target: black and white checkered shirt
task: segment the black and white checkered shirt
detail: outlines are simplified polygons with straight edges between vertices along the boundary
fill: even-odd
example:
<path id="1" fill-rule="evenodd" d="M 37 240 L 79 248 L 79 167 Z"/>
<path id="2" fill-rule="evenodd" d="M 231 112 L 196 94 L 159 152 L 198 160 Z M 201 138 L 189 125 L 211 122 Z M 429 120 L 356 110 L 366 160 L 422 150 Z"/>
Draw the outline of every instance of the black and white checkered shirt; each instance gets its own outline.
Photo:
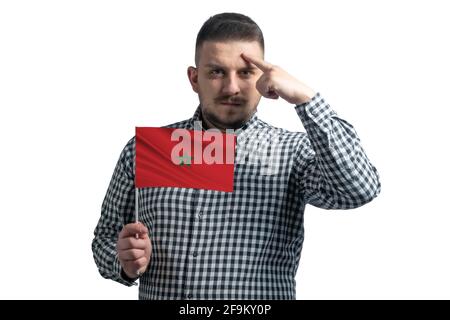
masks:
<path id="1" fill-rule="evenodd" d="M 381 192 L 378 173 L 365 154 L 354 128 L 334 112 L 318 92 L 310 102 L 294 106 L 307 132 L 292 132 L 271 126 L 254 115 L 237 133 L 236 156 L 234 178 L 234 192 L 168 187 L 140 189 L 140 220 L 148 227 L 153 249 L 150 264 L 139 280 L 139 299 L 295 299 L 296 290 L 295 278 L 304 238 L 303 219 L 305 205 L 309 204 L 326 209 L 347 209 L 359 207 L 375 198 Z M 102 276 L 130 286 L 137 283 L 123 277 L 115 248 L 119 233 L 124 224 L 134 222 L 134 171 L 135 141 L 133 137 L 128 143 L 121 154 L 102 205 L 100 219 L 96 228 L 92 247 L 95 261 Z M 194 129 L 194 121 L 201 120 L 201 112 L 198 107 L 192 118 L 166 127 Z"/>

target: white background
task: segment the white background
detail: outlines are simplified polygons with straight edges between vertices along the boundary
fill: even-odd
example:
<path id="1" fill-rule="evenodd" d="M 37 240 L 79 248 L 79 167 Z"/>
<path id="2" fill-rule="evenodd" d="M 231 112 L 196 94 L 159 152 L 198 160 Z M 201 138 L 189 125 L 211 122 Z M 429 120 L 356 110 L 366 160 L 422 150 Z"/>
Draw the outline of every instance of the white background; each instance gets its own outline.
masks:
<path id="1" fill-rule="evenodd" d="M 369 157 L 381 174 L 382 192 L 373 202 L 356 210 L 328 211 L 308 206 L 306 210 L 304 247 L 297 277 L 297 299 L 450 299 L 450 287 L 449 147 L 448 138 L 450 49 L 447 1 L 174 1 L 0 1 L 0 260 L 0 299 L 137 299 L 137 287 L 129 288 L 100 277 L 92 257 L 91 243 L 104 195 L 120 152 L 134 133 L 134 126 L 159 126 L 185 119 L 193 114 L 198 101 L 188 82 L 185 69 L 193 64 L 195 38 L 203 22 L 213 14 L 229 11 L 247 14 L 257 22 L 264 32 L 266 44 L 266 60 L 280 66 L 321 93 L 340 116 L 354 125 Z M 297 131 L 304 130 L 292 106 L 282 101 L 262 100 L 259 106 L 259 117 L 274 125 Z"/>

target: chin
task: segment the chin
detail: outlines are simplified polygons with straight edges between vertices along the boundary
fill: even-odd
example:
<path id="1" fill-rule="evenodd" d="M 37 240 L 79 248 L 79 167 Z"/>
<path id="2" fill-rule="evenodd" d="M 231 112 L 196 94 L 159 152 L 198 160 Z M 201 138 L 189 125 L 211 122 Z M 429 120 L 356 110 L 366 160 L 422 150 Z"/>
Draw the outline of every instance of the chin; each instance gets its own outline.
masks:
<path id="1" fill-rule="evenodd" d="M 252 113 L 246 113 L 248 112 L 243 113 L 242 111 L 238 113 L 231 113 L 222 116 L 218 119 L 222 120 L 221 122 L 231 128 L 238 128 L 244 125 L 251 117 Z"/>
<path id="2" fill-rule="evenodd" d="M 242 127 L 249 119 L 252 113 L 247 110 L 246 108 L 238 107 L 233 107 L 229 108 L 223 105 L 215 105 L 214 108 L 209 109 L 202 111 L 205 116 L 213 123 L 217 126 L 224 128 L 236 129 Z"/>
<path id="3" fill-rule="evenodd" d="M 247 119 L 229 119 L 229 118 L 222 122 L 222 125 L 227 128 L 236 129 L 240 128 L 241 127 L 245 124 L 246 120 Z"/>

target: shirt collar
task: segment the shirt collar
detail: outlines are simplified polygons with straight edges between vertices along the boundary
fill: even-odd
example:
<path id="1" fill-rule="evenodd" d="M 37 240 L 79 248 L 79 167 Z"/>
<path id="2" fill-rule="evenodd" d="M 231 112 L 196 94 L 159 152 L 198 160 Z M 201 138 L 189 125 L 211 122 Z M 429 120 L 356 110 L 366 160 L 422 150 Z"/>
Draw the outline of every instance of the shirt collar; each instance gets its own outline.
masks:
<path id="1" fill-rule="evenodd" d="M 234 130 L 234 134 L 238 135 L 243 132 L 256 126 L 258 118 L 258 114 L 256 109 L 255 111 L 248 121 L 241 127 L 237 129 Z M 197 121 L 202 121 L 202 117 L 201 106 L 199 105 L 196 109 L 191 119 L 190 118 L 190 123 L 189 125 L 191 129 L 194 129 L 194 122 Z M 203 131 L 204 130 L 205 130 L 203 126 L 202 124 Z"/>

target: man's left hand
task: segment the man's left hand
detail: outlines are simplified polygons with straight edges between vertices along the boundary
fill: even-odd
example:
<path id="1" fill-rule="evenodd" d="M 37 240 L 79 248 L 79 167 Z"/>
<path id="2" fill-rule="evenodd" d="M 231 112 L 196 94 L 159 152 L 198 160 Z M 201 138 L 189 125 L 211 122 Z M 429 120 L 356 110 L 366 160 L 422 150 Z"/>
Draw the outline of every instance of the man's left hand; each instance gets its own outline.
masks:
<path id="1" fill-rule="evenodd" d="M 294 104 L 301 104 L 310 101 L 315 94 L 314 90 L 313 90 L 295 78 L 279 67 L 271 64 L 259 58 L 242 53 L 242 58 L 246 61 L 254 65 L 263 72 L 263 73 L 256 83 L 256 87 L 260 94 L 266 98 L 275 99 L 282 98 L 288 102 Z"/>

